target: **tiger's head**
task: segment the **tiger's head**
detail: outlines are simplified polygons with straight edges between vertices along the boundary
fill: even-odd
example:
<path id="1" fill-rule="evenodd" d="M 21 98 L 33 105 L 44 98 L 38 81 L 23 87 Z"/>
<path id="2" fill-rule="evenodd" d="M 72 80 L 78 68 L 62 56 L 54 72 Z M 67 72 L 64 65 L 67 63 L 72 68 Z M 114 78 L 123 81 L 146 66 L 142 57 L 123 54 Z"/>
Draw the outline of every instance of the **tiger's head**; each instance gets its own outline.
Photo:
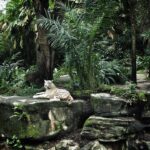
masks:
<path id="1" fill-rule="evenodd" d="M 55 84 L 51 81 L 53 80 L 44 80 L 44 88 L 47 89 L 51 89 L 56 88 Z"/>

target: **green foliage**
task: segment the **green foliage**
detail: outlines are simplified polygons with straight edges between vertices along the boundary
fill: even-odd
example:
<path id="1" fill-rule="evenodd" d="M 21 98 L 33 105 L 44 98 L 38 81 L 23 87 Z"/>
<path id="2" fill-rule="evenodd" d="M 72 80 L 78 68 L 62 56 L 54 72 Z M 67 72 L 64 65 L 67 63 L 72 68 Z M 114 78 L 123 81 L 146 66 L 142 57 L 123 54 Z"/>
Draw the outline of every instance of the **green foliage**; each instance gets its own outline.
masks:
<path id="1" fill-rule="evenodd" d="M 141 57 L 141 64 L 143 68 L 148 69 L 150 66 L 150 56 L 146 55 L 148 56 Z"/>
<path id="2" fill-rule="evenodd" d="M 12 57 L 7 60 L 6 59 L 0 67 L 0 79 L 1 87 L 6 86 L 8 86 L 10 83 L 12 87 L 11 81 L 12 82 L 15 83 L 19 83 L 19 80 L 21 83 L 21 81 L 24 76 L 22 72 L 23 70 L 19 68 L 19 64 L 20 66 L 22 62 L 22 60 L 16 60 L 18 55 L 20 54 L 18 53 L 16 53 L 16 54 L 12 56 Z M 21 74 L 23 75 L 20 75 Z M 17 77 L 19 78 L 16 78 Z"/>
<path id="3" fill-rule="evenodd" d="M 96 93 L 96 90 L 82 90 L 76 89 L 78 90 L 73 90 L 71 93 L 72 96 L 77 99 L 90 99 L 90 95 L 93 93 Z"/>
<path id="4" fill-rule="evenodd" d="M 55 81 L 56 80 L 62 75 L 64 75 L 68 74 L 68 70 L 67 69 L 64 65 L 58 68 L 55 68 L 53 73 L 53 77 Z"/>
<path id="5" fill-rule="evenodd" d="M 26 71 L 26 75 L 34 73 L 38 71 L 38 69 L 36 65 L 31 65 Z"/>
<path id="6" fill-rule="evenodd" d="M 66 9 L 68 10 L 65 14 L 65 19 L 61 22 L 58 20 L 60 19 L 54 20 L 51 17 L 47 18 L 42 18 L 38 20 L 38 25 L 48 31 L 48 36 L 50 45 L 55 48 L 60 48 L 65 50 L 66 54 L 65 64 L 72 79 L 74 84 L 78 83 L 79 84 L 81 88 L 86 89 L 96 88 L 98 86 L 102 83 L 106 83 L 109 84 L 115 81 L 114 77 L 119 76 L 121 76 L 121 71 L 118 64 L 116 63 L 108 62 L 100 59 L 100 55 L 94 48 L 94 47 L 96 40 L 96 36 L 100 33 L 103 26 L 105 15 L 105 10 L 100 17 L 97 17 L 92 23 L 92 24 L 86 20 L 84 13 L 84 11 L 79 9 L 70 9 L 72 10 Z"/>
<path id="7" fill-rule="evenodd" d="M 5 18 L 6 20 L 11 22 L 12 21 L 16 20 L 19 13 L 20 13 L 20 9 L 22 6 L 23 0 L 12 0 L 8 2 L 6 8 L 6 14 Z"/>
<path id="8" fill-rule="evenodd" d="M 54 77 L 57 78 L 61 75 L 68 73 L 72 79 L 72 85 L 86 89 L 98 88 L 102 84 L 122 83 L 126 80 L 124 73 L 130 73 L 119 66 L 130 65 L 129 51 L 131 48 L 131 34 L 129 18 L 129 14 L 131 15 L 128 9 L 128 1 L 120 1 L 112 0 L 108 1 L 104 0 L 86 0 L 84 5 L 80 8 L 70 8 L 53 0 L 49 0 L 50 15 L 47 12 L 47 18 L 42 17 L 37 21 L 38 25 L 46 30 L 50 46 L 55 49 L 57 54 L 65 57 L 65 68 L 60 68 L 58 72 L 54 72 Z M 32 64 L 35 61 L 29 62 L 30 60 L 34 60 L 34 50 L 35 29 L 33 23 L 35 16 L 31 0 L 11 0 L 7 5 L 6 10 L 6 14 L 2 14 L 0 18 L 0 58 L 1 62 L 4 56 L 13 54 L 12 50 L 20 51 L 21 55 L 20 59 L 24 58 L 24 65 Z M 22 94 L 28 93 L 29 90 L 33 91 L 36 89 L 32 86 L 27 88 L 24 82 L 24 78 L 25 74 L 32 72 L 31 70 L 25 71 L 26 70 L 10 62 L 5 62 L 1 65 L 0 80 L 1 87 L 4 89 L 9 86 L 13 87 L 12 93 L 18 91 Z M 149 37 L 149 30 L 145 32 L 146 31 L 139 27 L 146 24 L 147 17 L 149 12 L 147 8 L 148 0 L 143 1 L 137 1 L 136 10 L 141 10 L 137 13 L 137 36 L 141 35 L 138 32 L 143 31 L 142 37 L 147 40 Z M 141 66 L 147 69 L 150 67 L 150 60 L 148 55 L 140 59 Z M 51 12 L 56 9 L 65 11 L 60 16 L 59 12 Z M 114 35 L 113 39 L 108 33 L 109 30 Z M 18 89 L 23 86 L 25 89 L 21 91 Z M 58 18 L 54 17 L 55 13 L 59 16 Z M 111 61 L 115 59 L 119 59 L 119 61 Z M 149 52 L 148 47 L 145 51 Z M 33 57 L 28 57 L 29 55 Z"/>
<path id="9" fill-rule="evenodd" d="M 34 59 L 35 58 L 33 54 L 35 54 L 34 49 L 35 51 L 35 40 L 34 42 L 35 36 L 35 27 L 33 24 L 34 17 L 35 15 L 34 10 L 32 5 L 32 1 L 28 0 L 24 1 L 25 0 L 10 0 L 7 4 L 6 9 L 6 13 L 2 14 L 3 18 L 2 16 L 0 22 L 2 24 L 2 28 L 0 28 L 1 33 L 0 38 L 2 35 L 3 39 L 1 43 L 1 37 L 0 40 L 0 51 L 3 50 L 7 50 L 7 54 L 12 53 L 12 51 L 19 52 L 21 52 L 20 59 L 24 59 L 26 63 L 25 65 L 27 66 L 29 64 L 33 63 Z M 30 45 L 30 49 L 29 47 Z M 1 54 L 0 56 L 1 58 Z"/>
<path id="10" fill-rule="evenodd" d="M 148 41 L 147 48 L 146 46 L 144 50 L 145 54 L 144 56 L 139 56 L 137 60 L 138 64 L 138 67 L 141 69 L 145 69 L 147 74 L 148 74 L 148 77 L 150 77 L 150 51 L 149 42 L 150 34 L 150 30 L 147 30 L 147 31 L 141 34 L 141 36 L 145 39 L 143 40 L 147 40 Z"/>
<path id="11" fill-rule="evenodd" d="M 4 52 L 5 50 L 9 50 L 4 46 L 7 46 L 6 42 L 7 42 L 5 38 L 5 34 L 4 36 L 0 31 L 0 53 Z"/>
<path id="12" fill-rule="evenodd" d="M 8 40 L 8 37 L 7 32 L 2 31 L 5 30 L 6 29 L 2 29 L 1 31 L 1 27 L 0 29 L 0 64 L 6 59 L 10 56 L 10 50 L 12 49 L 11 45 L 12 47 L 12 42 L 11 42 L 9 38 Z"/>
<path id="13" fill-rule="evenodd" d="M 90 0 L 86 0 L 85 4 L 86 6 L 86 18 L 91 21 L 92 21 L 96 18 L 100 16 L 104 13 L 105 13 L 105 15 L 104 22 L 103 22 L 106 27 L 111 27 L 109 26 L 113 24 L 113 20 L 115 15 L 119 9 L 119 2 L 118 2 L 115 0 L 108 0 L 110 1 L 102 0 L 94 0 L 96 1 Z"/>
<path id="14" fill-rule="evenodd" d="M 117 83 L 124 83 L 126 80 L 126 78 L 122 72 L 123 72 L 122 69 L 117 61 L 111 61 L 111 62 L 103 60 L 99 60 L 99 62 L 94 66 L 96 67 L 95 72 L 96 70 L 95 74 L 97 74 L 96 79 L 96 80 L 98 84 L 97 86 L 98 86 L 102 83 L 106 84 Z"/>
<path id="15" fill-rule="evenodd" d="M 142 69 L 146 70 L 146 75 L 147 73 L 150 78 L 150 55 L 146 55 L 142 57 L 138 57 L 137 61 L 138 65 L 139 70 L 140 69 Z"/>
<path id="16" fill-rule="evenodd" d="M 150 28 L 149 30 L 141 34 L 141 36 L 147 39 L 150 38 Z"/>
<path id="17" fill-rule="evenodd" d="M 147 101 L 146 97 L 146 93 L 144 92 L 138 92 L 136 89 L 136 85 L 134 84 L 130 84 L 129 83 L 128 88 L 124 89 L 126 88 L 121 88 L 112 86 L 110 92 L 111 93 L 126 99 L 130 102 L 130 104 L 138 103 L 139 102 L 143 102 Z"/>
<path id="18" fill-rule="evenodd" d="M 146 96 L 146 93 L 144 92 L 139 92 L 138 95 L 139 100 L 143 101 L 147 101 L 148 100 Z"/>
<path id="19" fill-rule="evenodd" d="M 29 122 L 30 122 L 30 117 L 28 113 L 23 110 L 23 105 L 16 104 L 13 109 L 14 111 L 14 113 L 11 117 L 10 115 L 10 119 L 15 117 L 16 118 L 19 120 L 25 120 Z"/>
<path id="20" fill-rule="evenodd" d="M 22 67 L 21 66 L 23 61 L 18 59 L 20 53 L 15 53 L 17 54 L 12 55 L 12 57 L 11 57 L 3 62 L 3 63 L 0 67 L 0 92 L 1 94 L 14 95 L 14 94 L 19 95 L 33 95 L 31 94 L 35 93 L 40 90 L 36 87 L 32 85 L 31 86 L 27 86 L 25 81 L 25 77 L 29 70 L 26 70 Z"/>
<path id="21" fill-rule="evenodd" d="M 23 144 L 22 146 L 21 142 L 16 135 L 13 135 L 12 137 L 6 140 L 7 145 L 13 149 L 18 150 L 22 150 L 23 148 Z"/>
<path id="22" fill-rule="evenodd" d="M 52 9 L 52 12 L 55 7 L 55 2 L 56 4 L 55 0 L 49 0 L 49 7 L 51 11 Z"/>
<path id="23" fill-rule="evenodd" d="M 15 88 L 9 89 L 9 91 L 5 94 L 9 95 L 13 95 L 14 94 L 20 96 L 31 96 L 31 97 L 36 93 L 40 92 L 44 89 L 42 89 L 36 86 L 32 86 L 34 85 L 30 86 L 27 85 L 21 88 L 17 87 L 19 88 Z"/>

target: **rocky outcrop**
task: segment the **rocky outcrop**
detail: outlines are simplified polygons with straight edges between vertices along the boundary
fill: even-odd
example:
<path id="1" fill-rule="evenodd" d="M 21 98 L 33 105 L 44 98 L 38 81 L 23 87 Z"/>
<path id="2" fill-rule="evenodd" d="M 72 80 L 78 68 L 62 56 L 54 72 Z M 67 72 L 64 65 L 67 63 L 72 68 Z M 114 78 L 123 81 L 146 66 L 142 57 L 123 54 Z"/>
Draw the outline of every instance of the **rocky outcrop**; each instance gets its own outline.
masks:
<path id="1" fill-rule="evenodd" d="M 98 142 L 100 141 L 93 141 L 91 142 L 90 142 L 87 144 L 82 148 L 80 149 L 83 150 L 107 150 L 107 148 L 103 145 Z"/>
<path id="2" fill-rule="evenodd" d="M 120 140 L 124 140 L 128 138 L 131 135 L 141 131 L 143 129 L 141 124 L 133 118 L 122 118 L 124 117 L 116 118 L 106 118 L 98 116 L 90 116 L 86 121 L 82 130 L 81 135 L 84 139 L 85 138 L 92 140 L 98 140 L 102 142 L 115 142 Z"/>
<path id="3" fill-rule="evenodd" d="M 97 93 L 95 94 L 91 94 L 91 100 L 90 98 L 91 106 L 93 111 L 93 115 L 88 118 L 85 122 L 81 133 L 81 137 L 84 139 L 89 140 L 89 141 L 93 140 L 95 141 L 90 143 L 85 146 L 85 149 L 92 149 L 92 145 L 97 145 L 95 146 L 99 149 L 109 150 L 108 149 L 116 150 L 125 149 L 123 150 L 132 149 L 140 149 L 144 148 L 144 150 L 148 150 L 149 145 L 149 141 L 143 142 L 143 141 L 141 137 L 138 136 L 143 134 L 145 130 L 149 129 L 149 125 L 150 121 L 148 121 L 150 116 L 149 112 L 150 104 L 149 106 L 149 101 L 142 103 L 140 102 L 132 104 L 129 101 L 113 95 L 105 93 Z M 139 121 L 136 119 L 140 119 Z M 97 148 L 94 149 L 97 150 Z"/>
<path id="4" fill-rule="evenodd" d="M 79 144 L 75 142 L 72 140 L 63 140 L 61 141 L 53 147 L 48 150 L 80 150 Z"/>
<path id="5" fill-rule="evenodd" d="M 116 150 L 141 149 L 148 150 L 150 147 L 150 140 L 147 140 L 147 138 L 143 139 L 143 134 L 147 133 L 147 130 L 150 131 L 149 120 L 150 115 L 149 111 L 150 105 L 148 101 L 147 101 L 146 105 L 132 105 L 126 100 L 116 96 L 105 93 L 99 93 L 95 94 L 91 94 L 90 101 L 79 100 L 75 100 L 71 103 L 63 101 L 53 101 L 41 99 L 35 99 L 24 97 L 0 97 L 0 133 L 1 137 L 10 137 L 15 134 L 18 138 L 31 140 L 32 139 L 48 139 L 51 141 L 47 144 L 46 149 L 55 150 Z M 66 133 L 71 132 L 81 126 L 83 131 L 75 130 L 78 133 L 74 135 L 67 135 L 63 141 L 60 136 Z M 39 145 L 41 146 L 26 147 L 26 149 L 35 150 L 44 150 L 43 145 Z M 59 136 L 59 140 L 52 140 L 58 138 Z M 138 120 L 139 115 L 140 119 Z M 84 122 L 84 126 L 82 126 Z"/>
<path id="6" fill-rule="evenodd" d="M 145 102 L 140 102 L 140 101 L 136 103 L 131 103 L 129 100 L 123 99 L 117 96 L 106 93 L 99 93 L 95 94 L 91 94 L 91 98 L 90 100 L 91 104 L 94 114 L 96 114 L 100 116 L 109 117 L 134 117 L 139 118 L 142 116 L 142 112 L 143 114 L 145 108 L 144 107 L 148 104 Z M 150 108 L 149 106 L 148 109 Z"/>
<path id="7" fill-rule="evenodd" d="M 95 114 L 111 116 L 120 116 L 127 115 L 128 113 L 127 107 L 128 103 L 128 101 L 116 96 L 105 93 L 99 93 L 95 94 L 91 94 L 91 101 L 90 99 L 92 107 Z"/>
<path id="8" fill-rule="evenodd" d="M 62 75 L 58 78 L 57 78 L 55 82 L 59 84 L 70 83 L 71 81 L 71 77 L 70 76 L 66 74 L 67 75 Z"/>
<path id="9" fill-rule="evenodd" d="M 83 120 L 85 116 L 89 115 L 91 109 L 87 109 L 88 106 L 85 101 L 80 100 L 76 100 L 70 104 L 64 101 L 52 101 L 39 99 L 35 99 L 24 97 L 13 96 L 11 97 L 1 97 L 0 100 L 0 136 L 10 137 L 14 135 L 15 135 L 19 138 L 24 139 L 24 138 L 29 139 L 41 139 L 47 137 L 54 137 L 57 135 L 59 135 L 64 132 L 67 132 L 74 129 L 78 127 Z"/>

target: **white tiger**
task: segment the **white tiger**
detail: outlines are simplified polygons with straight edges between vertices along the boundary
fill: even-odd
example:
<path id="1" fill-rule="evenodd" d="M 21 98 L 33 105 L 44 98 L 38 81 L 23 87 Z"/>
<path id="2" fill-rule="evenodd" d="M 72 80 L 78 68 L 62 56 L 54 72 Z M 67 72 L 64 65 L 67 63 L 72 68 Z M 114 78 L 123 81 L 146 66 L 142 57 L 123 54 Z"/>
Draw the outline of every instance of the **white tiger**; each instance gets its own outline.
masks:
<path id="1" fill-rule="evenodd" d="M 70 92 L 64 89 L 60 89 L 56 87 L 54 83 L 50 80 L 44 80 L 44 88 L 47 90 L 44 92 L 37 93 L 32 97 L 35 98 L 46 98 L 52 100 L 52 99 L 55 100 L 53 99 L 60 100 L 65 100 L 72 101 L 73 99 L 73 98 L 70 93 Z"/>

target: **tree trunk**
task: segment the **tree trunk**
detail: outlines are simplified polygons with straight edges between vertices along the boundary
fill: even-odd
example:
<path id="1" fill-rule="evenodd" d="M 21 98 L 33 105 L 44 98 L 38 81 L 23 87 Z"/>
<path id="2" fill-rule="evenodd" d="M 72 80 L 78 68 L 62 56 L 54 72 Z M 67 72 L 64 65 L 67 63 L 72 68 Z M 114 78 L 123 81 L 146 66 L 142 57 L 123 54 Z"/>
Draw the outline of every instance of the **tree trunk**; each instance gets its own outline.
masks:
<path id="1" fill-rule="evenodd" d="M 38 47 L 36 51 L 36 61 L 38 69 L 38 72 L 40 76 L 44 79 L 53 79 L 54 60 L 54 56 L 55 54 L 54 50 L 50 47 L 47 38 L 46 31 L 40 27 L 38 26 L 37 30 L 38 34 L 38 40 L 37 38 Z M 48 9 L 48 0 L 33 0 L 33 2 L 36 14 L 37 20 L 42 15 L 46 17 L 46 15 L 45 13 Z"/>
<path id="2" fill-rule="evenodd" d="M 131 81 L 133 81 L 133 83 L 137 83 L 136 67 L 136 17 L 135 12 L 136 0 L 132 0 L 128 1 L 129 3 L 130 9 L 129 7 L 130 11 L 128 12 L 130 12 L 130 16 L 131 30 L 131 40 L 132 44 L 131 51 Z"/>
<path id="3" fill-rule="evenodd" d="M 136 34 L 135 23 L 134 18 L 133 20 L 132 18 L 131 24 L 131 28 L 132 40 L 132 44 L 131 57 L 132 69 L 131 76 L 131 80 L 135 83 L 137 83 L 136 66 Z M 133 18 L 133 16 L 131 17 Z"/>

